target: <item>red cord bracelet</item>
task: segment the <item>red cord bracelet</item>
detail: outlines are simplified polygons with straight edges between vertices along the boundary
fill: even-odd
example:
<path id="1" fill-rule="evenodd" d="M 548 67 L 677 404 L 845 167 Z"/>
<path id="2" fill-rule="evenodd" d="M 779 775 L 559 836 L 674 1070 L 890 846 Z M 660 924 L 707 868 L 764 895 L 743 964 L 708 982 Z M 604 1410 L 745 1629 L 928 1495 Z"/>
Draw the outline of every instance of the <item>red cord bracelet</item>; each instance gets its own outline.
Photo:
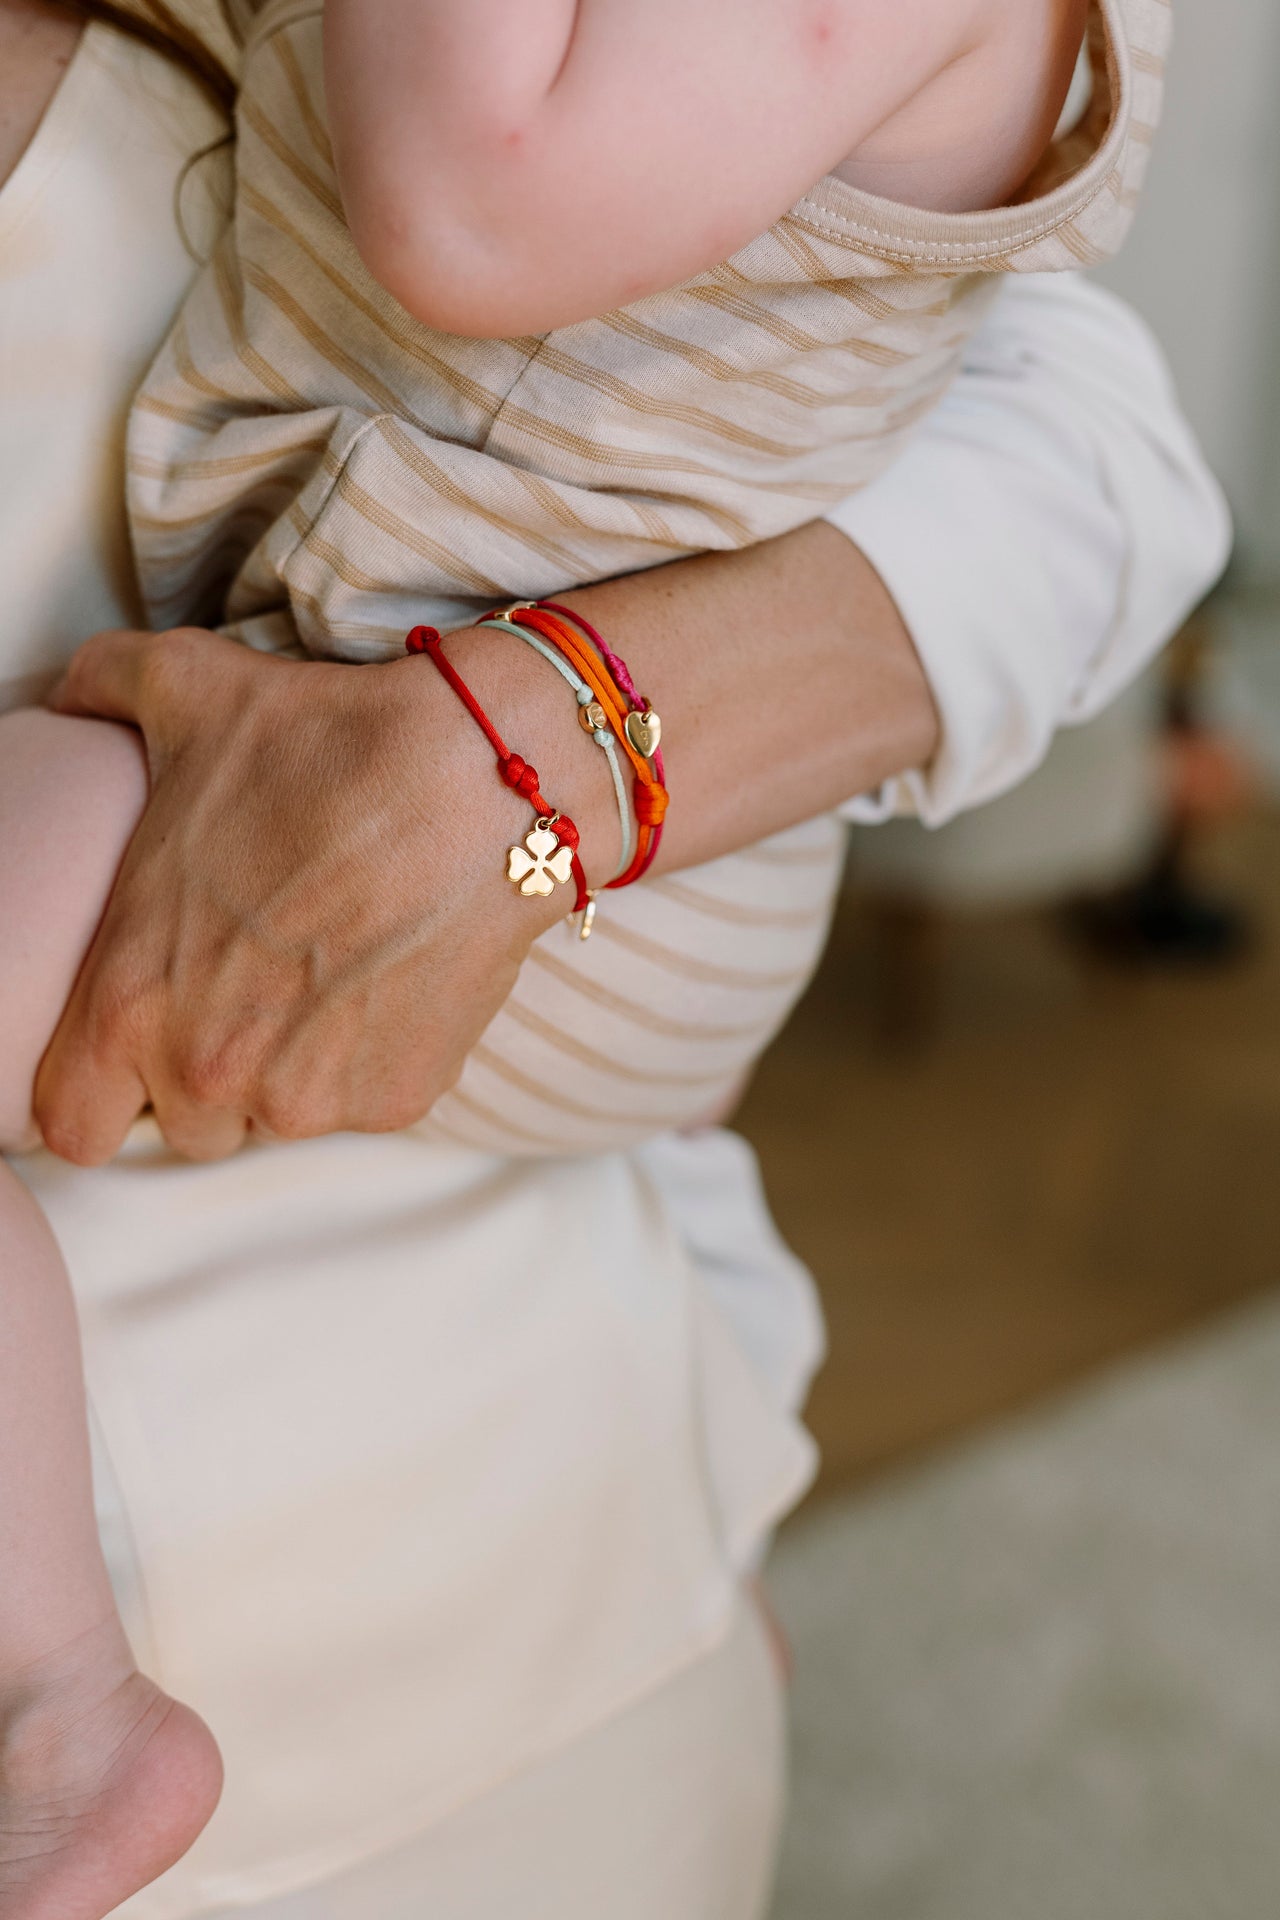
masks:
<path id="1" fill-rule="evenodd" d="M 660 745 L 661 723 L 657 714 L 637 693 L 624 663 L 609 651 L 595 629 L 578 616 L 547 602 L 523 603 L 488 617 L 492 619 L 514 619 L 552 644 L 596 692 L 599 721 L 609 727 L 634 768 L 633 803 L 639 831 L 635 856 L 627 870 L 606 883 L 610 890 L 633 884 L 647 873 L 658 851 L 669 797 L 663 781 L 663 760 Z M 620 685 L 619 671 L 627 686 Z"/>
<path id="2" fill-rule="evenodd" d="M 574 879 L 576 894 L 574 913 L 585 913 L 593 905 L 579 854 L 579 833 L 572 819 L 552 807 L 540 791 L 537 771 L 517 753 L 511 752 L 469 688 L 442 652 L 442 635 L 435 628 L 419 626 L 406 635 L 406 651 L 428 657 L 455 692 L 494 749 L 501 779 L 535 808 L 535 823 L 522 844 L 508 849 L 507 876 L 525 897 L 551 895 L 556 885 Z"/>

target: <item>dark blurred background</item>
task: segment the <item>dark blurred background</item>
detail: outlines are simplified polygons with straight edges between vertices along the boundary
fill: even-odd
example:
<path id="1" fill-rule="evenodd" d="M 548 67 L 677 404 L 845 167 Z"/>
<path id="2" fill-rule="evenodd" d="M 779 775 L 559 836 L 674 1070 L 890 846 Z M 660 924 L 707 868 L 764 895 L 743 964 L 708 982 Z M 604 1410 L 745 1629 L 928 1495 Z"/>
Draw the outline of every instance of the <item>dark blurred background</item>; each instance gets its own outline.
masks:
<path id="1" fill-rule="evenodd" d="M 1165 125 L 1134 239 L 1105 278 L 1153 323 L 1237 520 L 1237 553 L 1223 586 L 1142 684 L 1092 727 L 1067 735 L 1028 788 L 934 835 L 906 823 L 854 832 L 846 893 L 821 975 L 761 1070 L 744 1112 L 782 1229 L 819 1278 L 832 1349 L 810 1410 L 826 1463 L 817 1490 L 780 1542 L 773 1586 L 797 1650 L 795 1799 L 776 1920 L 1275 1920 L 1280 1909 L 1280 915 L 1280 9 L 1267 0 L 1181 0 Z"/>

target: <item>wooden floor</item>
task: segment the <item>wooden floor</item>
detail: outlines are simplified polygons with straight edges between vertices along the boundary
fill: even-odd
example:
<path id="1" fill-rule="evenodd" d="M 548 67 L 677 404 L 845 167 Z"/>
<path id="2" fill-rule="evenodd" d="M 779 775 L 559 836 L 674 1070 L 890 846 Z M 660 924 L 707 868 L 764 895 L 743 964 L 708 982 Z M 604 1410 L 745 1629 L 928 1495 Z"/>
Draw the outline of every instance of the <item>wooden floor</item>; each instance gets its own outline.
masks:
<path id="1" fill-rule="evenodd" d="M 765 1061 L 738 1122 L 758 1148 L 780 1227 L 819 1277 L 833 1348 L 810 1409 L 825 1456 L 823 1487 L 847 1483 L 1042 1394 L 1108 1359 L 1164 1337 L 1280 1281 L 1280 814 L 1232 827 L 1201 864 L 1255 918 L 1256 946 L 1232 968 L 1209 973 L 1121 974 L 1079 955 L 1047 917 L 1007 915 L 954 920 L 940 929 L 929 966 L 937 981 L 935 1033 L 912 1053 L 888 1046 L 879 1032 L 875 920 L 853 894 L 845 901 L 823 969 L 790 1026 Z"/>

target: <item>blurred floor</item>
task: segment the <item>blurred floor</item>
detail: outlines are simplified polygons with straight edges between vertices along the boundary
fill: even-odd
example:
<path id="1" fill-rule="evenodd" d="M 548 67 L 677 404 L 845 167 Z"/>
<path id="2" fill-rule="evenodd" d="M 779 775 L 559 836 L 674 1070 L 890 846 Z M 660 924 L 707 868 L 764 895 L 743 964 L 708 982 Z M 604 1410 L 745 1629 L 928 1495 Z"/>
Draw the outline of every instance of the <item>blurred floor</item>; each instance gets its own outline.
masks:
<path id="1" fill-rule="evenodd" d="M 796 1651 L 792 1806 L 774 1920 L 1272 1920 L 1280 1906 L 1280 1607 L 1280 1296 L 1140 1361 L 1129 1361 L 1065 1399 L 864 1492 L 819 1504 L 782 1538 L 770 1583 Z"/>
<path id="2" fill-rule="evenodd" d="M 1246 958 L 1221 972 L 1116 973 L 1069 946 L 1049 915 L 984 915 L 948 920 L 915 945 L 911 980 L 877 985 L 878 919 L 851 891 L 819 979 L 762 1068 L 741 1120 L 759 1150 L 780 1225 L 819 1276 L 833 1345 L 810 1412 L 827 1461 L 816 1501 L 782 1534 L 771 1585 L 797 1652 L 794 1794 L 775 1920 L 1273 1920 L 1280 1900 L 1280 1240 L 1280 810 L 1222 830 L 1200 862 L 1206 880 L 1250 911 L 1255 938 Z M 912 1049 L 885 1045 L 881 1017 L 904 1003 L 933 1024 Z"/>
<path id="3" fill-rule="evenodd" d="M 1248 958 L 1224 972 L 1123 975 L 1080 956 L 1044 915 L 985 915 L 946 922 L 917 964 L 936 989 L 936 1031 L 906 1055 L 877 1038 L 875 922 L 854 893 L 845 901 L 822 971 L 791 1025 L 764 1062 L 739 1122 L 758 1148 L 780 1226 L 820 1279 L 833 1347 L 810 1410 L 825 1456 L 825 1491 L 1020 1405 L 1094 1365 L 1187 1326 L 1276 1282 L 1280 1259 L 1280 811 L 1222 831 L 1201 862 L 1213 883 L 1250 907 L 1258 938 Z"/>

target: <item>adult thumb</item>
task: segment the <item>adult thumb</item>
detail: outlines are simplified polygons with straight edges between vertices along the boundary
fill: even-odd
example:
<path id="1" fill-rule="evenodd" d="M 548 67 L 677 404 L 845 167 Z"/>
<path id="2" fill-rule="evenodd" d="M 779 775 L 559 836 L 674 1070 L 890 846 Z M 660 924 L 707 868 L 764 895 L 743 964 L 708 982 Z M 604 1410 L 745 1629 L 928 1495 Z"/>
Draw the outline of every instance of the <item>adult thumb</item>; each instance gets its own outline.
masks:
<path id="1" fill-rule="evenodd" d="M 54 710 L 63 714 L 112 719 L 145 728 L 146 679 L 162 637 L 145 631 L 120 629 L 103 631 L 89 639 L 77 650 L 49 699 Z"/>

